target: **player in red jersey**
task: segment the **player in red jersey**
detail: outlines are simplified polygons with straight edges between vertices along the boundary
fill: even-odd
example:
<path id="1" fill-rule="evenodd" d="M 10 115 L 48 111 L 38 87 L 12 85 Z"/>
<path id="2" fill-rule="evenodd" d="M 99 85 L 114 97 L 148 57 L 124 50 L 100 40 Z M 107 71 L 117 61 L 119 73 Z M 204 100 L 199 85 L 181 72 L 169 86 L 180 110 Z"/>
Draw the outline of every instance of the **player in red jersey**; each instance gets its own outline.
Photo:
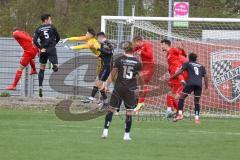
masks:
<path id="1" fill-rule="evenodd" d="M 18 28 L 14 28 L 14 30 L 12 34 L 16 41 L 17 41 L 24 51 L 22 57 L 20 61 L 20 64 L 15 76 L 15 78 L 11 86 L 6 87 L 7 90 L 16 90 L 16 87 L 21 77 L 22 73 L 22 72 L 29 63 L 32 69 L 30 75 L 37 74 L 37 73 L 34 60 L 35 57 L 39 51 L 37 47 L 32 43 L 32 37 L 26 32 Z"/>
<path id="2" fill-rule="evenodd" d="M 134 50 L 134 52 L 138 54 L 139 55 L 142 62 L 143 67 L 142 65 L 141 75 L 143 79 L 144 83 L 143 87 L 143 91 L 140 95 L 137 107 L 133 110 L 136 112 L 139 112 L 144 106 L 145 98 L 148 91 L 148 89 L 147 85 L 150 81 L 151 80 L 154 73 L 155 68 L 154 65 L 154 58 L 153 47 L 151 43 L 143 40 L 144 39 L 140 36 L 137 36 L 133 38 Z"/>
<path id="3" fill-rule="evenodd" d="M 177 41 L 176 47 L 178 48 L 180 52 L 179 55 L 179 59 L 180 63 L 178 64 L 180 64 L 179 68 L 180 68 L 183 66 L 181 65 L 189 61 L 187 57 L 187 55 L 184 49 L 185 48 L 183 43 L 181 41 Z M 184 80 L 186 81 L 184 82 L 186 82 L 188 78 L 188 74 L 187 71 L 183 71 L 182 75 Z"/>
<path id="4" fill-rule="evenodd" d="M 169 74 L 172 76 L 173 75 L 180 69 L 183 63 L 187 61 L 186 55 L 184 50 L 183 49 L 175 48 L 171 47 L 171 41 L 165 39 L 161 41 L 161 43 L 163 51 L 167 52 L 167 58 Z M 167 108 L 166 117 L 168 117 L 172 115 L 172 111 L 175 109 L 176 110 L 178 110 L 178 105 L 177 101 L 183 89 L 183 86 L 186 82 L 186 74 L 184 78 L 184 74 L 182 74 L 177 77 L 173 79 L 171 79 L 168 83 L 171 89 L 171 91 L 167 96 Z"/>

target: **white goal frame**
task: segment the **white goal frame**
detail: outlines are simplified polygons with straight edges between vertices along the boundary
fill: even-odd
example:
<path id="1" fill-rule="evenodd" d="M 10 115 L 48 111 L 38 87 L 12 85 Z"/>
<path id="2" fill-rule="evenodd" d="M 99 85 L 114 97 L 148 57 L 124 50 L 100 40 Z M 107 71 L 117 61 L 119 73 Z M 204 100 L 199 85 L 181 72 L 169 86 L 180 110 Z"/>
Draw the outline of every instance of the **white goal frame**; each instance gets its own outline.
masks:
<path id="1" fill-rule="evenodd" d="M 149 17 L 127 16 L 102 16 L 101 19 L 101 31 L 106 33 L 107 31 L 108 33 L 108 26 L 111 25 L 111 20 L 113 23 L 120 22 L 117 24 L 123 24 L 128 29 L 124 31 L 126 32 L 128 36 L 127 39 L 131 40 L 134 34 L 139 29 L 140 29 L 151 32 L 152 31 L 149 31 L 146 24 L 150 24 L 151 22 L 155 22 L 151 24 L 154 24 L 163 24 L 164 29 L 161 32 L 161 29 L 157 27 L 155 28 L 150 28 L 153 29 L 152 33 L 157 35 L 160 34 L 164 37 L 169 37 L 174 39 L 185 40 L 182 36 L 181 34 L 177 34 L 173 28 L 168 26 L 170 25 L 168 24 L 173 25 L 173 23 L 169 23 L 167 24 L 164 22 L 197 22 L 191 24 L 202 24 L 207 23 L 211 24 L 220 23 L 218 24 L 225 23 L 229 23 L 231 28 L 231 24 L 235 24 L 232 26 L 237 28 L 238 29 L 233 28 L 233 31 L 238 30 L 239 33 L 240 31 L 240 18 L 190 18 L 168 17 Z M 228 48 L 226 50 L 230 47 L 232 49 L 240 50 L 240 47 L 235 45 L 231 46 L 227 46 L 223 44 L 219 43 L 220 44 L 210 41 L 205 41 L 205 39 L 197 39 L 200 37 L 193 38 L 191 36 L 187 37 L 186 41 L 190 41 L 198 44 L 210 46 L 209 49 L 213 46 L 224 48 Z M 116 33 L 116 31 L 115 31 L 114 35 L 119 35 L 116 37 L 122 37 L 121 32 Z M 239 107 L 236 111 L 238 118 L 240 115 L 240 110 Z M 232 113 L 224 115 L 226 116 L 230 115 L 230 117 L 235 117 L 231 114 Z M 139 26 L 138 22 L 143 24 L 144 25 L 139 27 Z M 240 38 L 235 39 L 239 42 L 240 42 Z M 224 110 L 226 109 L 224 108 L 218 108 Z M 235 104 L 236 104 L 240 103 L 236 101 Z M 216 31 L 216 36 L 218 36 L 218 34 Z M 115 24 L 111 26 L 115 27 Z M 212 65 L 213 64 L 209 64 L 209 66 Z M 119 40 L 116 41 L 119 43 Z M 221 31 L 221 27 L 219 30 Z M 197 31 L 196 34 L 197 36 Z M 210 83 L 210 78 L 209 81 Z M 236 22 L 236 26 L 235 25 Z"/>
<path id="2" fill-rule="evenodd" d="M 101 16 L 101 31 L 104 32 L 106 31 L 106 20 L 129 20 L 150 21 L 169 21 L 184 22 L 229 22 L 240 23 L 240 18 L 188 18 L 170 17 L 147 17 L 129 16 Z"/>

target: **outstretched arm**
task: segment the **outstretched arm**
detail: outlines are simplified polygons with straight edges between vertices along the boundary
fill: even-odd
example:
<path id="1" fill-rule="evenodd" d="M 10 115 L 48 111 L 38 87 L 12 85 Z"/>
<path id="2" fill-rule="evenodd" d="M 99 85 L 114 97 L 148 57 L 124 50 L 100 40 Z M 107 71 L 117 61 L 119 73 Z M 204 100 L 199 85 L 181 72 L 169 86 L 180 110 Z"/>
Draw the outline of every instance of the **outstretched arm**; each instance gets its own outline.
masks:
<path id="1" fill-rule="evenodd" d="M 87 44 L 83 44 L 81 45 L 73 46 L 69 47 L 74 50 L 88 49 L 91 47 Z"/>
<path id="2" fill-rule="evenodd" d="M 180 70 L 175 73 L 175 74 L 170 77 L 170 79 L 173 79 L 177 77 L 181 74 L 183 73 L 184 69 L 182 67 Z"/>
<path id="3" fill-rule="evenodd" d="M 79 37 L 72 37 L 66 39 L 69 41 L 85 41 L 86 40 L 86 36 L 81 36 Z"/>

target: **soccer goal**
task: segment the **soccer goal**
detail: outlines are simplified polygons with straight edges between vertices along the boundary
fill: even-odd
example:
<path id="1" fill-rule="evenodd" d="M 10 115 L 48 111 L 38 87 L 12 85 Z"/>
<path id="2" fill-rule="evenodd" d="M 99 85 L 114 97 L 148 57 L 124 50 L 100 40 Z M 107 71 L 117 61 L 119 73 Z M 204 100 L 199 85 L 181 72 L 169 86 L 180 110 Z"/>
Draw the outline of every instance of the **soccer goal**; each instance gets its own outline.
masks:
<path id="1" fill-rule="evenodd" d="M 166 109 L 166 95 L 169 90 L 167 85 L 161 82 L 161 80 L 168 76 L 166 54 L 162 52 L 160 41 L 164 38 L 172 39 L 173 47 L 181 47 L 188 53 L 193 52 L 197 54 L 199 62 L 205 65 L 208 73 L 209 81 L 209 87 L 208 92 L 204 91 L 201 99 L 202 115 L 210 116 L 229 117 L 240 117 L 240 19 L 201 18 L 179 18 L 157 17 L 108 16 L 102 16 L 101 21 L 101 30 L 105 32 L 111 40 L 118 44 L 123 41 L 130 40 L 136 35 L 142 36 L 145 40 L 150 42 L 153 44 L 155 57 L 156 69 L 155 74 L 150 84 L 149 88 L 151 88 L 147 98 L 147 106 L 144 113 L 155 114 L 160 114 Z M 191 111 L 194 107 L 193 102 L 193 96 L 190 96 L 186 101 L 186 108 Z M 117 54 L 122 50 L 116 50 Z"/>

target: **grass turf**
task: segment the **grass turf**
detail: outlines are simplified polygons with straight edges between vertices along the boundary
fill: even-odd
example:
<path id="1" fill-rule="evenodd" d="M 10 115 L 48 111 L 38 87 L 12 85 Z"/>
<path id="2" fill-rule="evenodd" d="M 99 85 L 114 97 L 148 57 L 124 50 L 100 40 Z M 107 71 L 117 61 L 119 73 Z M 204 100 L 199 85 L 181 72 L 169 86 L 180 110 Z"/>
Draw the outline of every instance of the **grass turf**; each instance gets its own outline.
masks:
<path id="1" fill-rule="evenodd" d="M 104 140 L 100 138 L 102 132 L 103 118 L 93 120 L 84 122 L 67 122 L 59 120 L 52 111 L 36 111 L 9 109 L 0 109 L 0 159 L 5 160 L 96 160 L 178 160 L 224 160 L 229 159 L 234 160 L 238 160 L 240 156 L 240 119 L 203 119 L 201 125 L 197 126 L 191 120 L 185 120 L 178 123 L 174 123 L 162 120 L 134 122 L 132 130 L 132 141 L 128 142 L 123 141 L 124 121 L 118 117 L 114 117 L 110 130 L 110 134 L 109 138 Z"/>

